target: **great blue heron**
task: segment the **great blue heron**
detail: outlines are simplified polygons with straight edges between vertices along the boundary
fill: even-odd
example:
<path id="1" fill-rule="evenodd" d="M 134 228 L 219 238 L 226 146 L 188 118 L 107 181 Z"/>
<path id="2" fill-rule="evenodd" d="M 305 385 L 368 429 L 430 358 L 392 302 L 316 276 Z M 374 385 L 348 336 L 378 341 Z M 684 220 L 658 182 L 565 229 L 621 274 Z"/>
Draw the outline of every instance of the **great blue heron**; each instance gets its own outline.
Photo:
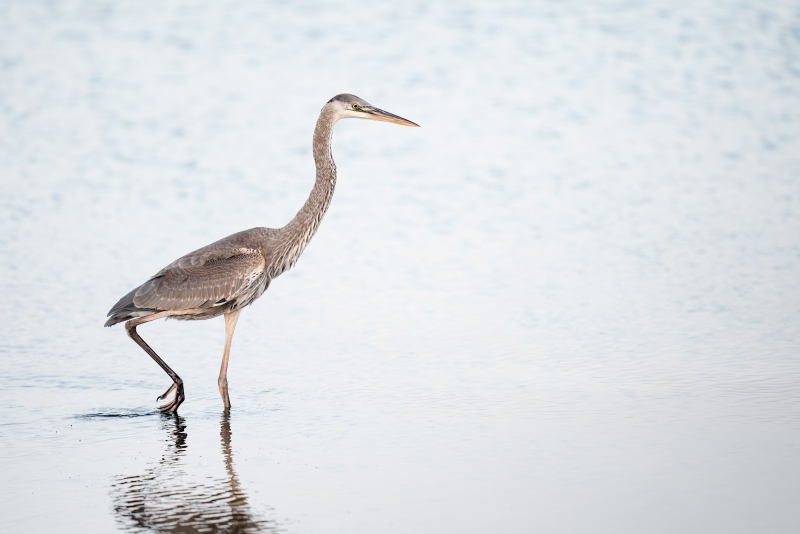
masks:
<path id="1" fill-rule="evenodd" d="M 351 94 L 341 94 L 328 101 L 321 111 L 313 136 L 313 154 L 316 166 L 316 181 L 307 201 L 292 220 L 281 229 L 255 228 L 236 233 L 181 257 L 164 268 L 146 282 L 125 295 L 110 311 L 105 326 L 127 321 L 125 325 L 128 335 L 159 364 L 174 382 L 157 400 L 163 400 L 174 390 L 174 398 L 160 407 L 164 411 L 175 412 L 185 399 L 183 381 L 136 332 L 137 327 L 146 322 L 169 317 L 182 320 L 200 320 L 225 315 L 226 337 L 218 385 L 226 409 L 231 407 L 226 379 L 231 342 L 240 311 L 263 294 L 273 279 L 294 266 L 306 246 L 315 233 L 331 201 L 336 181 L 336 168 L 331 152 L 332 131 L 336 121 L 345 118 L 358 118 L 376 120 L 417 127 L 415 123 L 374 107 L 362 99 Z"/>

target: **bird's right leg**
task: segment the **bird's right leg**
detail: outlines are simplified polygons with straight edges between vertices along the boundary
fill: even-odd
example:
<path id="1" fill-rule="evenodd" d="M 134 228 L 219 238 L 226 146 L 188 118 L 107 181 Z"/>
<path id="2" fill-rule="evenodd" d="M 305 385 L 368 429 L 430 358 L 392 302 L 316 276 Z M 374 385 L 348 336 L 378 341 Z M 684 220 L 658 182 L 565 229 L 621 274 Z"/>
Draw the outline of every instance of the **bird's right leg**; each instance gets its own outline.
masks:
<path id="1" fill-rule="evenodd" d="M 230 353 L 231 343 L 240 312 L 240 310 L 235 310 L 224 315 L 226 332 L 226 338 L 218 385 L 225 409 L 229 410 L 231 406 L 228 391 L 227 371 Z"/>
<path id="2" fill-rule="evenodd" d="M 157 398 L 157 400 L 162 400 L 174 390 L 176 390 L 175 396 L 172 401 L 168 402 L 160 407 L 161 410 L 167 412 L 176 412 L 181 403 L 185 400 L 183 381 L 156 353 L 139 335 L 136 330 L 139 325 L 154 320 L 169 316 L 169 310 L 151 315 L 130 320 L 124 324 L 128 334 L 141 348 L 146 351 L 170 377 L 174 382 L 165 393 Z"/>

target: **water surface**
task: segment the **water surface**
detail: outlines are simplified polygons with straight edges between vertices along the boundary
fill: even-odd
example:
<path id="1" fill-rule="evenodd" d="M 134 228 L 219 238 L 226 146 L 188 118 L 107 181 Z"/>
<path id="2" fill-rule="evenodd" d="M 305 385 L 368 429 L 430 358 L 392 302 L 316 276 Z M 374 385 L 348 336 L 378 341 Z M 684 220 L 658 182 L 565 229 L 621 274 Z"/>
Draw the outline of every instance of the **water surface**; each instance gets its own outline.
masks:
<path id="1" fill-rule="evenodd" d="M 410 3 L 364 7 L 355 3 L 180 3 L 30 2 L 0 5 L 0 362 L 0 529 L 9 532 L 380 532 L 796 532 L 800 435 L 800 9 L 794 2 L 610 2 Z M 239 320 L 229 372 L 233 410 L 224 415 L 215 383 L 224 339 L 223 320 L 150 323 L 139 332 L 185 380 L 187 398 L 177 418 L 158 414 L 155 401 L 170 379 L 118 328 L 102 329 L 107 310 L 123 295 L 176 257 L 243 228 L 284 225 L 301 206 L 313 183 L 310 137 L 318 111 L 331 96 L 346 91 L 423 125 L 419 130 L 357 120 L 339 123 L 333 141 L 340 182 L 322 227 L 294 270 L 279 278 Z"/>

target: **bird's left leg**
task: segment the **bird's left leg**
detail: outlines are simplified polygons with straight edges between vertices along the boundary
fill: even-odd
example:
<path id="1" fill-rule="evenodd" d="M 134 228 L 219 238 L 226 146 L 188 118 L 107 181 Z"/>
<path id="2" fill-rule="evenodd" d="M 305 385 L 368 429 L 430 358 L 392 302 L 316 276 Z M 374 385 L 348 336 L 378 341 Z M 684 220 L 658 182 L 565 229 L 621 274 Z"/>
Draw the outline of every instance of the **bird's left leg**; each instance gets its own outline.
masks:
<path id="1" fill-rule="evenodd" d="M 178 407 L 185 399 L 183 384 L 182 380 L 155 352 L 139 335 L 136 329 L 141 324 L 172 315 L 174 312 L 166 311 L 162 311 L 151 315 L 130 320 L 125 323 L 125 327 L 128 334 L 141 348 L 146 351 L 170 377 L 173 381 L 172 385 L 164 394 L 156 399 L 161 400 L 174 390 L 176 390 L 175 396 L 173 400 L 161 406 L 160 409 L 166 412 L 176 412 Z"/>
<path id="2" fill-rule="evenodd" d="M 224 314 L 226 333 L 226 338 L 223 356 L 220 373 L 218 381 L 218 386 L 225 408 L 229 409 L 231 405 L 228 392 L 227 371 L 232 339 L 240 312 L 240 310 L 237 310 Z"/>

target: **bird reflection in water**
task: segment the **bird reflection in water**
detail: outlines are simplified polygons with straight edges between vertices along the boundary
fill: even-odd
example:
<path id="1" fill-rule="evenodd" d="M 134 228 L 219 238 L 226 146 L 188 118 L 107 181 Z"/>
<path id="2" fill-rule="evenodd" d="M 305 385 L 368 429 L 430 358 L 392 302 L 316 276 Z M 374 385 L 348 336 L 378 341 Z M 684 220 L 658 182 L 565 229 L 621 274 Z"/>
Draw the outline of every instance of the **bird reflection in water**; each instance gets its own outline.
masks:
<path id="1" fill-rule="evenodd" d="M 184 418 L 176 414 L 162 415 L 163 427 L 170 433 L 169 447 L 157 465 L 150 468 L 142 475 L 117 477 L 112 485 L 111 494 L 114 511 L 126 530 L 137 532 L 147 531 L 191 533 L 197 532 L 212 533 L 233 533 L 278 532 L 278 527 L 274 522 L 259 518 L 251 510 L 233 467 L 229 413 L 226 409 L 221 420 L 221 436 L 222 450 L 227 477 L 221 478 L 209 477 L 199 484 L 190 479 L 181 460 L 186 454 L 186 424 Z"/>

